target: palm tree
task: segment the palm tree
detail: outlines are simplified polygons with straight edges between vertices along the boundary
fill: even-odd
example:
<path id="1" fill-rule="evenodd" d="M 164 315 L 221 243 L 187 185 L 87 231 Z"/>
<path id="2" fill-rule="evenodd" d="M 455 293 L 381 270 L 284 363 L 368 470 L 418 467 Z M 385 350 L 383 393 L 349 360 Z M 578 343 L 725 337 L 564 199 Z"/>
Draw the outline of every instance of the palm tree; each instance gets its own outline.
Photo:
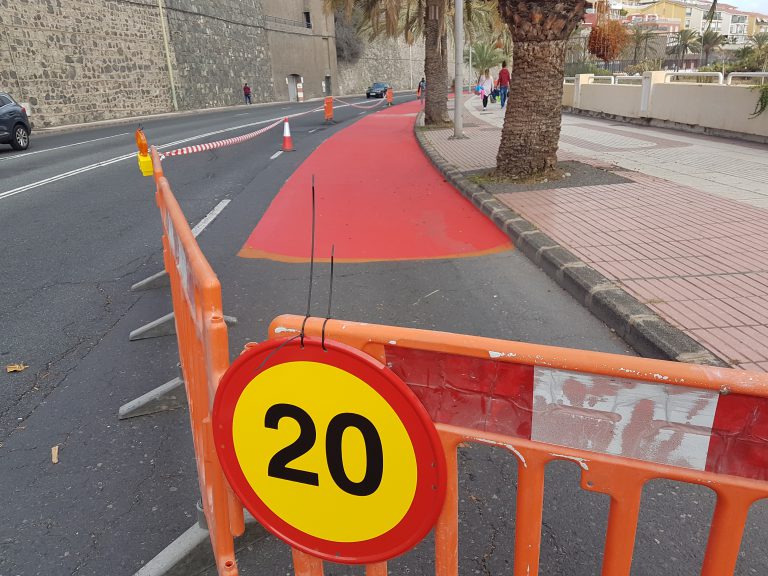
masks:
<path id="1" fill-rule="evenodd" d="M 451 122 L 447 107 L 448 91 L 448 38 L 446 22 L 447 0 L 426 0 L 424 17 L 425 43 L 425 76 L 427 85 L 424 116 L 425 124 L 445 124 Z M 420 0 L 417 4 L 423 4 Z"/>
<path id="2" fill-rule="evenodd" d="M 556 157 L 561 125 L 561 110 L 566 42 L 583 17 L 585 9 L 585 0 L 499 0 L 499 13 L 509 28 L 514 44 L 514 55 L 511 87 L 498 155 L 496 173 L 502 177 L 517 178 L 526 177 L 551 170 L 556 166 Z"/>
<path id="3" fill-rule="evenodd" d="M 655 55 L 656 47 L 649 47 L 649 43 L 655 38 L 656 34 L 653 30 L 642 26 L 635 25 L 630 28 L 629 32 L 628 43 L 633 52 L 633 64 L 637 64 L 639 59 L 646 60 L 649 50 L 652 56 Z"/>
<path id="4" fill-rule="evenodd" d="M 701 47 L 701 39 L 698 31 L 690 29 L 683 29 L 676 34 L 675 44 L 669 48 L 669 53 L 676 56 L 677 64 L 677 69 L 681 68 L 685 55 L 688 53 L 698 52 Z"/>
<path id="5" fill-rule="evenodd" d="M 412 43 L 423 32 L 425 40 L 425 77 L 427 84 L 425 107 L 425 124 L 444 124 L 450 121 L 447 108 L 448 80 L 448 51 L 446 18 L 447 0 L 324 0 L 326 11 L 343 10 L 349 19 L 356 9 L 362 14 L 362 27 L 368 30 L 372 39 L 382 34 L 392 38 L 402 34 L 407 42 Z"/>
<path id="6" fill-rule="evenodd" d="M 708 29 L 702 34 L 700 42 L 702 51 L 704 58 L 704 65 L 708 65 L 709 57 L 711 51 L 719 48 L 728 43 L 727 37 L 714 30 Z"/>
<path id="7" fill-rule="evenodd" d="M 500 64 L 505 57 L 503 53 L 493 44 L 482 42 L 477 42 L 472 47 L 472 64 L 474 69 L 480 73 L 486 69 L 489 69 Z"/>
<path id="8" fill-rule="evenodd" d="M 768 71 L 768 32 L 761 32 L 754 35 L 749 38 L 750 44 L 758 61 L 758 65 L 761 67 L 762 71 Z"/>

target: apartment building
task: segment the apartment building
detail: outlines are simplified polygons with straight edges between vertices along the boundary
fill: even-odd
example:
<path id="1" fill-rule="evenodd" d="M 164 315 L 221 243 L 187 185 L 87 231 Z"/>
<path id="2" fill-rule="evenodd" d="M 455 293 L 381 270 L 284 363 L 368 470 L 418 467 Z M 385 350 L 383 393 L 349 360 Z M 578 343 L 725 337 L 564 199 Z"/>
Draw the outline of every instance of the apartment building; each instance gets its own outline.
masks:
<path id="1" fill-rule="evenodd" d="M 693 29 L 703 33 L 708 27 L 727 37 L 729 42 L 725 47 L 736 49 L 746 45 L 750 36 L 760 30 L 761 26 L 768 29 L 768 16 L 748 12 L 727 4 L 718 4 L 711 23 L 706 20 L 712 3 L 696 0 L 660 0 L 649 2 L 624 3 L 623 7 L 628 13 L 629 22 L 647 25 L 654 22 L 660 31 L 665 28 L 672 33 L 682 29 Z M 679 23 L 676 31 L 673 22 Z"/>

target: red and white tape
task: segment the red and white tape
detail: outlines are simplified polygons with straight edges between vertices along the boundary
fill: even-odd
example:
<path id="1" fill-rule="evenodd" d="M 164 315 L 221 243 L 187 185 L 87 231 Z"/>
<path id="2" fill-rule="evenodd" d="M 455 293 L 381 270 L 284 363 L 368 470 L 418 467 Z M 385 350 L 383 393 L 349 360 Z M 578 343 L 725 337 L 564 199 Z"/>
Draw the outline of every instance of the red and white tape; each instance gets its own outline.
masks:
<path id="1" fill-rule="evenodd" d="M 242 143 L 252 139 L 276 127 L 285 121 L 280 119 L 271 124 L 254 132 L 240 136 L 208 143 L 189 146 L 173 150 L 166 152 L 160 153 L 161 160 L 167 157 L 180 156 L 201 152 L 217 149 Z"/>
<path id="2" fill-rule="evenodd" d="M 444 353 L 385 346 L 387 365 L 407 383 L 420 399 L 434 421 L 522 438 L 557 446 L 679 467 L 768 481 L 768 399 L 733 393 L 725 395 L 713 390 L 669 384 L 664 374 L 653 374 L 654 383 L 632 378 L 630 369 L 626 378 L 548 368 L 502 361 L 507 354 L 490 351 L 488 360 Z M 582 468 L 589 466 L 588 458 L 575 459 Z"/>
<path id="3" fill-rule="evenodd" d="M 354 108 L 365 109 L 372 109 L 380 105 L 386 101 L 383 98 L 372 104 L 368 103 L 364 105 L 360 104 L 350 103 L 345 101 L 338 98 L 336 98 L 333 100 Z"/>

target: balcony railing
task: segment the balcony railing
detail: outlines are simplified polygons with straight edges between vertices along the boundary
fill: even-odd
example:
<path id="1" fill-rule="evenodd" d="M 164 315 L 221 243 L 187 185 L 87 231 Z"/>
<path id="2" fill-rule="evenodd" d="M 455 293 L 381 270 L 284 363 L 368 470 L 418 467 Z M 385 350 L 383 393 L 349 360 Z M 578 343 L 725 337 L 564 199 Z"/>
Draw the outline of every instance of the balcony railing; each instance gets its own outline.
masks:
<path id="1" fill-rule="evenodd" d="M 311 22 L 293 20 L 282 18 L 270 16 L 264 16 L 265 21 L 293 27 L 297 27 L 301 28 L 312 29 L 312 25 Z"/>

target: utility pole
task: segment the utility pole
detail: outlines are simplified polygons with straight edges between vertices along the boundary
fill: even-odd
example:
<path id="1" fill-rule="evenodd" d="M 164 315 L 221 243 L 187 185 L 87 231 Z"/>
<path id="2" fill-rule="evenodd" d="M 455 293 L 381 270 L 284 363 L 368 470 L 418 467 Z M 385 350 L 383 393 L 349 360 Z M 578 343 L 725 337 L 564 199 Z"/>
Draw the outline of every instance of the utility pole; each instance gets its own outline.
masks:
<path id="1" fill-rule="evenodd" d="M 455 53 L 455 74 L 454 125 L 454 139 L 461 139 L 466 138 L 463 132 L 463 60 L 464 38 L 464 0 L 455 0 L 455 29 L 454 33 Z"/>

